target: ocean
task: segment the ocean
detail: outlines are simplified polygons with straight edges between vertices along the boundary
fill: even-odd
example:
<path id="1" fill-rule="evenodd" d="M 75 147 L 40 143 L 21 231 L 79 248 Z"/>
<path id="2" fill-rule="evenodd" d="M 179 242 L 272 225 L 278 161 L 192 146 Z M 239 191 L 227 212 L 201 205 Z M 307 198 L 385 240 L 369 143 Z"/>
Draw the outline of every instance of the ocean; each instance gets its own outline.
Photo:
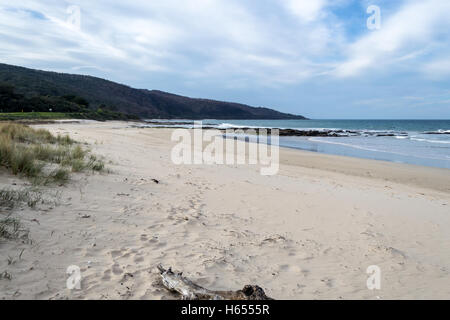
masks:
<path id="1" fill-rule="evenodd" d="M 450 120 L 225 120 L 205 119 L 202 124 L 224 129 L 244 127 L 313 130 L 336 131 L 339 137 L 324 137 L 280 136 L 280 146 L 322 153 L 362 158 L 420 165 L 450 169 Z M 190 120 L 168 120 L 172 122 L 188 121 Z M 185 125 L 173 125 L 179 127 L 190 127 Z M 148 126 L 153 126 L 150 122 Z"/>

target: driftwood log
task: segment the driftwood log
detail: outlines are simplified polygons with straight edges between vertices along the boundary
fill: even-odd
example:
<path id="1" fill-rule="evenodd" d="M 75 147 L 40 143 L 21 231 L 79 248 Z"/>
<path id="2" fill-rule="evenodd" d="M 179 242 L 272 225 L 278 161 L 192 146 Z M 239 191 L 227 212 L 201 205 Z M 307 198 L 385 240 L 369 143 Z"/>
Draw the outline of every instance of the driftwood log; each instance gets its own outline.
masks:
<path id="1" fill-rule="evenodd" d="M 161 276 L 163 285 L 170 291 L 175 292 L 181 295 L 181 299 L 186 300 L 274 300 L 267 296 L 262 288 L 256 285 L 246 285 L 242 290 L 234 291 L 215 291 L 204 288 L 194 283 L 190 280 L 182 276 L 182 273 L 175 273 L 170 269 L 172 268 L 166 269 L 161 265 L 157 266 Z"/>

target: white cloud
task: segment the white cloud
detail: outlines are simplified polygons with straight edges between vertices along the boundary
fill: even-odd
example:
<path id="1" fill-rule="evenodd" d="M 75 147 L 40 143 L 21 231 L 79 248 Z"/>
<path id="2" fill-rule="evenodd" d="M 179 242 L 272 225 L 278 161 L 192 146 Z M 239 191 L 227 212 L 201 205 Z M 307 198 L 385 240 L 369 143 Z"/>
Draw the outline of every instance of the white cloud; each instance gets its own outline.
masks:
<path id="1" fill-rule="evenodd" d="M 421 70 L 427 75 L 427 77 L 438 80 L 450 76 L 450 55 L 447 57 L 438 59 L 424 64 L 424 65 Z"/>
<path id="2" fill-rule="evenodd" d="M 331 11 L 339 6 L 347 6 L 350 1 L 306 0 L 266 0 L 262 6 L 260 1 L 220 0 L 137 0 L 130 2 L 103 0 L 92 1 L 82 0 L 67 2 L 59 0 L 23 0 L 17 3 L 0 0 L 0 60 L 7 63 L 72 72 L 94 72 L 98 75 L 120 80 L 128 74 L 144 77 L 143 73 L 176 76 L 187 82 L 208 83 L 214 81 L 223 85 L 260 86 L 277 86 L 300 83 L 311 78 L 330 79 L 330 73 L 342 77 L 364 75 L 365 70 L 388 68 L 388 73 L 401 67 L 443 77 L 448 76 L 448 60 L 445 52 L 450 52 L 447 33 L 450 0 L 409 1 L 389 17 L 382 8 L 382 30 L 375 32 L 366 31 L 349 44 L 344 22 Z M 80 32 L 67 26 L 67 7 L 74 4 L 80 6 L 82 22 Z M 361 17 L 366 11 L 361 6 Z M 439 40 L 439 35 L 448 41 Z"/>
<path id="3" fill-rule="evenodd" d="M 359 75 L 363 72 L 369 69 L 379 69 L 397 63 L 401 60 L 415 60 L 419 59 L 421 53 L 426 53 L 426 48 L 433 45 L 436 42 L 440 42 L 439 37 L 442 31 L 446 32 L 450 25 L 450 1 L 444 0 L 422 0 L 420 1 L 412 1 L 406 2 L 400 10 L 391 16 L 384 19 L 382 7 L 382 25 L 381 30 L 375 31 L 359 39 L 347 48 L 348 59 L 337 67 L 336 71 L 337 75 L 343 77 Z"/>
<path id="4" fill-rule="evenodd" d="M 322 13 L 324 8 L 327 4 L 327 0 L 282 0 L 286 7 L 290 12 L 296 16 L 303 22 L 309 22 L 317 20 Z"/>
<path id="5" fill-rule="evenodd" d="M 342 41 L 341 30 L 332 26 L 322 15 L 326 0 L 308 1 L 299 0 L 286 2 L 280 7 L 278 0 L 269 0 L 270 7 L 281 17 L 285 9 L 289 8 L 288 14 L 293 14 L 301 19 L 288 22 L 279 18 L 270 11 L 258 11 L 255 5 L 237 0 L 154 0 L 150 1 L 138 0 L 131 2 L 98 0 L 94 1 L 80 0 L 76 2 L 24 0 L 17 4 L 0 4 L 0 38 L 4 44 L 0 50 L 0 59 L 6 62 L 34 67 L 48 66 L 59 71 L 69 70 L 84 71 L 86 66 L 96 67 L 91 70 L 106 70 L 118 74 L 127 68 L 132 70 L 165 72 L 187 77 L 192 75 L 199 79 L 211 77 L 226 79 L 237 78 L 247 79 L 239 83 L 270 85 L 281 83 L 294 83 L 329 70 L 329 64 L 315 63 L 316 59 L 335 50 L 336 44 Z M 75 4 L 81 8 L 81 30 L 77 31 L 67 25 L 67 8 Z M 43 21 L 32 18 L 23 10 L 31 10 L 46 17 Z"/>

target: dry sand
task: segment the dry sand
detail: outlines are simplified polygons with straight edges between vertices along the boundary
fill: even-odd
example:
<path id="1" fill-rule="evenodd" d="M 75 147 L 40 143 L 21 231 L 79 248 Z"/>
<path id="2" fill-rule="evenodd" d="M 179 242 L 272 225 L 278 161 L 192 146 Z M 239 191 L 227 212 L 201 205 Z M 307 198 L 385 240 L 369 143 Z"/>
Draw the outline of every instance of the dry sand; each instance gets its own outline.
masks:
<path id="1" fill-rule="evenodd" d="M 14 278 L 0 280 L 0 299 L 168 299 L 173 297 L 160 287 L 155 266 L 160 263 L 183 271 L 186 276 L 211 289 L 240 289 L 246 284 L 257 284 L 264 288 L 267 294 L 277 299 L 450 299 L 450 171 L 446 170 L 326 155 L 287 149 L 281 149 L 281 167 L 277 176 L 261 176 L 258 166 L 213 165 L 209 166 L 178 166 L 171 163 L 170 153 L 172 146 L 169 129 L 136 129 L 123 122 L 96 123 L 87 121 L 79 124 L 73 123 L 41 125 L 55 133 L 68 133 L 73 138 L 90 144 L 94 153 L 105 158 L 112 173 L 88 175 L 78 173 L 67 186 L 61 188 L 58 205 L 37 210 L 25 209 L 17 213 L 30 230 L 31 243 L 8 242 L 0 244 L 0 273 L 7 270 Z M 66 268 L 75 264 L 82 269 L 82 290 L 66 289 Z M 368 290 L 366 268 L 375 264 L 381 268 L 381 290 Z M 25 181 L 3 174 L 0 185 L 25 185 Z M 8 265 L 8 256 L 17 261 Z"/>

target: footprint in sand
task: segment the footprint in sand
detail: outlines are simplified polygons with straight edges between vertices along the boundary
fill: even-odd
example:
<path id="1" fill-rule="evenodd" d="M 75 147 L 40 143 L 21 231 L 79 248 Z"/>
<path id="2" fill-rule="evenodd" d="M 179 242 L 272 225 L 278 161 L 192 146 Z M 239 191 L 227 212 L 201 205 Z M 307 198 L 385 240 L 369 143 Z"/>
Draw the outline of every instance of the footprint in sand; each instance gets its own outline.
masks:
<path id="1" fill-rule="evenodd" d="M 114 259 L 122 255 L 122 251 L 120 250 L 114 250 L 110 252 L 111 255 L 113 259 Z"/>
<path id="2" fill-rule="evenodd" d="M 329 278 L 322 278 L 324 279 L 319 280 L 323 283 L 328 287 L 330 288 L 333 287 L 334 280 Z"/>
<path id="3" fill-rule="evenodd" d="M 104 272 L 103 277 L 100 279 L 107 281 L 111 280 L 111 270 L 109 269 L 105 271 Z"/>
<path id="4" fill-rule="evenodd" d="M 121 267 L 116 263 L 117 264 L 113 264 L 111 269 L 114 275 L 119 275 L 123 273 L 123 271 Z"/>

